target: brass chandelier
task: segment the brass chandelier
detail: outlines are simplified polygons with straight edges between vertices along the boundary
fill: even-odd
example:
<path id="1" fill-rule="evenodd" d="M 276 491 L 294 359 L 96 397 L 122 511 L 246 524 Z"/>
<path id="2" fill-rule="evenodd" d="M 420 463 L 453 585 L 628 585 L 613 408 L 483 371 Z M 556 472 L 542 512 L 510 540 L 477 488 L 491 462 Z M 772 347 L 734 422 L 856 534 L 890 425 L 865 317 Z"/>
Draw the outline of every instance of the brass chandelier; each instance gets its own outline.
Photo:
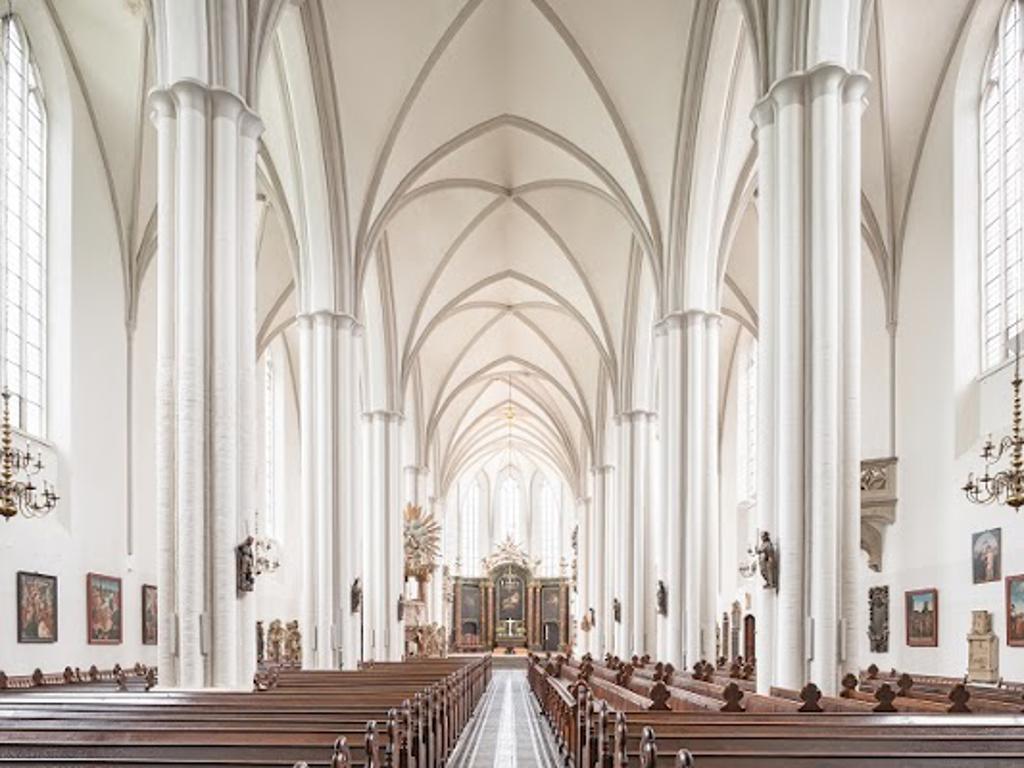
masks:
<path id="1" fill-rule="evenodd" d="M 11 392 L 5 387 L 0 394 L 3 400 L 2 422 L 0 422 L 0 516 L 7 520 L 20 514 L 26 517 L 40 517 L 53 511 L 56 507 L 59 497 L 48 482 L 43 481 L 41 489 L 35 485 L 32 479 L 44 469 L 41 456 L 32 452 L 28 446 L 23 450 L 14 447 L 10 419 L 10 404 Z"/>
<path id="2" fill-rule="evenodd" d="M 1005 504 L 1015 509 L 1024 506 L 1024 436 L 1022 432 L 1022 417 L 1020 361 L 1020 340 L 1018 336 L 1012 388 L 1012 425 L 1010 435 L 1004 436 L 997 444 L 989 437 L 982 448 L 981 457 L 985 464 L 983 474 L 976 478 L 973 472 L 968 475 L 967 481 L 962 489 L 970 502 L 978 504 Z M 999 464 L 1008 452 L 1010 460 L 1009 468 L 992 473 L 992 468 Z"/>

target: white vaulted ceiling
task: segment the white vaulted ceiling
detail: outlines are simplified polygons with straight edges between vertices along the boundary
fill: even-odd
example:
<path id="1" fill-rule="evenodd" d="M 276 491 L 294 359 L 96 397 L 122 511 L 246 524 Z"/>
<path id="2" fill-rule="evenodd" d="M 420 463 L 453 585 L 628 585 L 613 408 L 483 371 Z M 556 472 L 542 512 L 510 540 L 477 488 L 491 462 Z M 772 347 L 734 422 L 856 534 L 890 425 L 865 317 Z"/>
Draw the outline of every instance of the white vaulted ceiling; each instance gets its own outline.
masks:
<path id="1" fill-rule="evenodd" d="M 673 175 L 688 38 L 695 2 L 646 1 L 642 13 L 616 0 L 579 3 L 568 0 L 437 0 L 419 3 L 322 3 L 330 41 L 346 162 L 347 204 L 364 301 L 392 309 L 398 397 L 404 411 L 422 410 L 421 456 L 447 485 L 469 466 L 507 448 L 507 426 L 503 413 L 511 389 L 517 415 L 513 423 L 513 446 L 575 483 L 602 448 L 608 414 L 637 406 L 630 385 L 637 354 L 648 355 L 651 324 L 657 313 L 673 194 Z"/>

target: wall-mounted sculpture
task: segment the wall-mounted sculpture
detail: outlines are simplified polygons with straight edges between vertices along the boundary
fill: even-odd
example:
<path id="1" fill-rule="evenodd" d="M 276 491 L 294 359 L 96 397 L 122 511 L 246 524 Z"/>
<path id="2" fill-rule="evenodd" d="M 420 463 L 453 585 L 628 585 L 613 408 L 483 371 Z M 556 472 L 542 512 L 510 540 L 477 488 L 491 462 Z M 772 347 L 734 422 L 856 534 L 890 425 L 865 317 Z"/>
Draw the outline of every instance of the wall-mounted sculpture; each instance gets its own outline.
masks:
<path id="1" fill-rule="evenodd" d="M 869 620 L 868 633 L 870 644 L 870 652 L 875 653 L 889 653 L 889 615 L 890 607 L 888 586 L 877 586 L 869 589 Z"/>
<path id="2" fill-rule="evenodd" d="M 895 522 L 897 500 L 897 458 L 864 459 L 861 464 L 861 547 L 869 556 L 869 567 L 876 572 L 881 572 L 883 549 L 883 530 Z"/>
<path id="3" fill-rule="evenodd" d="M 772 541 L 770 534 L 764 530 L 761 534 L 761 539 L 755 551 L 758 563 L 758 567 L 766 589 L 778 590 L 778 559 L 775 545 Z"/>

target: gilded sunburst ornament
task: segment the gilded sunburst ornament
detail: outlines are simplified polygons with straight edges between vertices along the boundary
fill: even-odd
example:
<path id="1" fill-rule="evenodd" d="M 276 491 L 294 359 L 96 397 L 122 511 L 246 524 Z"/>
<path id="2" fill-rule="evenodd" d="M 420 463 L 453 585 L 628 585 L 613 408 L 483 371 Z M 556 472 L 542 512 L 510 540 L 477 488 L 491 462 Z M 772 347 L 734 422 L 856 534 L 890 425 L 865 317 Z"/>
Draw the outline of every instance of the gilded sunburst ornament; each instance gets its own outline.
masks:
<path id="1" fill-rule="evenodd" d="M 420 506 L 408 504 L 404 511 L 404 530 L 405 570 L 406 578 L 413 577 L 425 581 L 437 566 L 440 554 L 440 536 L 441 526 L 431 513 L 425 513 Z"/>

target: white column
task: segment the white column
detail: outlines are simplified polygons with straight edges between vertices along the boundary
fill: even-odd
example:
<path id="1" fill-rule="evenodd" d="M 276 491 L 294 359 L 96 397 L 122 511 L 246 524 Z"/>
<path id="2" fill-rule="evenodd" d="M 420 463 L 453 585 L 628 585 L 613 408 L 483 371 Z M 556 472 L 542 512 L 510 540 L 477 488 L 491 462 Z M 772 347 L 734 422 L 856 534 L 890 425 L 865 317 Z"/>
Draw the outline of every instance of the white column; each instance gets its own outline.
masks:
<path id="1" fill-rule="evenodd" d="M 359 548 L 359 462 L 357 413 L 359 349 L 361 326 L 346 314 L 321 310 L 299 316 L 301 373 L 300 394 L 302 424 L 300 459 L 302 477 L 301 498 L 303 517 L 303 597 L 304 667 L 313 669 L 354 668 L 359 658 L 359 616 L 350 611 L 349 597 L 352 584 L 362 573 Z"/>
<path id="2" fill-rule="evenodd" d="M 591 630 L 592 636 L 591 653 L 600 658 L 610 650 L 612 642 L 612 626 L 613 620 L 611 606 L 612 598 L 610 580 L 608 576 L 608 528 L 611 511 L 610 507 L 609 490 L 613 467 L 605 465 L 592 468 L 593 480 L 592 507 L 593 529 L 594 535 L 592 543 L 593 556 L 592 563 L 592 599 L 595 612 L 595 627 Z"/>
<path id="3" fill-rule="evenodd" d="M 650 594 L 646 564 L 648 559 L 645 533 L 647 529 L 650 481 L 649 425 L 653 417 L 649 412 L 637 410 L 621 414 L 618 418 L 619 426 L 619 479 L 618 483 L 620 516 L 622 527 L 619 543 L 622 549 L 616 564 L 620 574 L 619 580 L 622 604 L 622 624 L 617 627 L 616 647 L 620 655 L 643 654 L 645 640 L 644 621 Z"/>
<path id="4" fill-rule="evenodd" d="M 404 591 L 404 569 L 400 464 L 399 455 L 401 414 L 378 409 L 366 415 L 370 426 L 370 442 L 369 507 L 371 528 L 363 538 L 365 560 L 372 578 L 368 579 L 364 595 L 368 604 L 372 603 L 372 631 L 367 656 L 377 660 L 400 660 L 404 651 L 404 624 L 398 620 L 398 603 Z"/>
<path id="5" fill-rule="evenodd" d="M 445 561 L 442 557 L 428 584 L 428 622 L 447 627 L 450 623 L 444 609 L 444 579 L 443 566 Z M 442 543 L 446 540 L 447 527 L 450 523 L 446 517 L 444 498 L 431 497 L 428 501 L 435 520 L 441 524 L 440 535 Z"/>
<path id="6" fill-rule="evenodd" d="M 718 447 L 717 443 L 718 315 L 698 308 L 667 315 L 655 328 L 661 347 L 661 384 L 659 412 L 662 468 L 662 486 L 659 530 L 664 532 L 662 577 L 668 591 L 668 615 L 660 619 L 659 650 L 673 665 L 690 667 L 701 659 L 713 661 L 717 579 Z"/>
<path id="7" fill-rule="evenodd" d="M 237 687 L 251 677 L 254 657 L 251 596 L 236 593 L 235 548 L 251 529 L 255 467 L 253 426 L 255 410 L 255 150 L 262 124 L 235 93 L 187 79 L 152 94 L 158 137 L 158 229 L 162 236 L 158 246 L 158 361 L 158 549 L 161 598 L 162 685 Z"/>
<path id="8" fill-rule="evenodd" d="M 810 678 L 828 695 L 837 691 L 843 638 L 852 650 L 856 623 L 859 516 L 860 408 L 859 404 L 860 218 L 860 118 L 867 77 L 833 64 L 825 64 L 780 78 L 755 108 L 760 164 L 760 387 L 762 394 L 758 454 L 764 457 L 759 485 L 759 523 L 771 533 L 779 552 L 779 592 L 758 597 L 758 685 L 761 690 L 772 684 L 798 688 Z"/>
<path id="9" fill-rule="evenodd" d="M 678 316 L 661 321 L 656 328 L 656 339 L 659 349 L 659 410 L 662 490 L 660 496 L 660 506 L 655 512 L 659 517 L 659 528 L 663 532 L 660 580 L 665 584 L 667 598 L 667 611 L 658 617 L 658 645 L 660 660 L 681 667 L 683 662 L 683 624 L 686 552 L 684 545 L 684 528 L 685 505 L 682 469 L 685 465 L 685 423 L 687 411 L 684 388 L 686 361 L 683 327 Z"/>
<path id="10" fill-rule="evenodd" d="M 576 637 L 578 656 L 591 651 L 592 629 L 584 633 L 580 627 L 585 616 L 589 616 L 589 610 L 593 603 L 593 579 L 592 566 L 594 559 L 592 544 L 594 536 L 590 497 L 581 497 L 576 500 L 578 518 L 580 522 L 579 547 L 577 570 L 577 610 L 574 618 L 577 623 L 577 633 Z"/>
<path id="11" fill-rule="evenodd" d="M 701 576 L 702 595 L 701 600 L 701 657 L 713 664 L 716 660 L 716 632 L 720 583 L 719 558 L 720 538 L 719 534 L 720 504 L 719 438 L 719 333 L 721 318 L 715 314 L 708 314 L 703 318 L 705 328 L 703 373 L 705 377 L 703 391 L 705 397 L 703 435 L 703 502 L 700 507 L 703 517 L 703 534 Z"/>

